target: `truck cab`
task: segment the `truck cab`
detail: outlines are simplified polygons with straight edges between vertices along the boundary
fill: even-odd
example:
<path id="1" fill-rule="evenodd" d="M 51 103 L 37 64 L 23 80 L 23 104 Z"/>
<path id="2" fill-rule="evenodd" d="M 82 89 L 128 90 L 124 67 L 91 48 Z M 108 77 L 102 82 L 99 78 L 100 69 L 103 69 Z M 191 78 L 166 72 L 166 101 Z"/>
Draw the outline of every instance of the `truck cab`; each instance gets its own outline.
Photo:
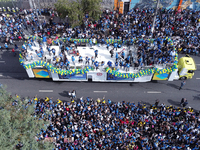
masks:
<path id="1" fill-rule="evenodd" d="M 177 65 L 178 65 L 178 71 L 179 79 L 183 80 L 187 79 L 191 79 L 194 75 L 194 71 L 196 70 L 196 65 L 194 59 L 188 55 L 187 55 L 184 57 L 180 58 Z"/>

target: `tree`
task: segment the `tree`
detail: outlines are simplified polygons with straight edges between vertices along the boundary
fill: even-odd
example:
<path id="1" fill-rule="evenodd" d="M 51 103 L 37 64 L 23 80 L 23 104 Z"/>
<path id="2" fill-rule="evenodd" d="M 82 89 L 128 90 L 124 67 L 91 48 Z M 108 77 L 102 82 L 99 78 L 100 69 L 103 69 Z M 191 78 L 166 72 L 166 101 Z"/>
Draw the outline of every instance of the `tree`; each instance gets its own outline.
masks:
<path id="1" fill-rule="evenodd" d="M 101 4 L 102 0 L 58 0 L 56 4 L 55 3 L 55 7 L 60 17 L 63 19 L 64 19 L 67 15 L 70 20 L 70 23 L 72 27 L 74 27 L 78 26 L 83 25 L 83 22 L 86 14 L 88 14 L 91 20 L 93 21 L 98 19 L 101 13 Z"/>
<path id="2" fill-rule="evenodd" d="M 0 124 L 0 149 L 4 150 L 9 150 L 16 149 L 16 145 L 20 143 L 24 146 L 20 149 L 39 150 L 52 149 L 55 147 L 52 143 L 40 141 L 37 141 L 35 137 L 40 132 L 41 128 L 44 128 L 44 125 L 49 123 L 48 122 L 43 120 L 39 120 L 38 118 L 33 116 L 34 112 L 34 102 L 31 104 L 27 105 L 27 101 L 26 100 L 22 100 L 20 97 L 16 96 L 14 97 L 10 96 L 10 94 L 6 92 L 5 87 L 1 87 L 0 90 L 0 119 L 1 117 Z M 13 105 L 13 101 L 15 101 L 17 105 Z"/>

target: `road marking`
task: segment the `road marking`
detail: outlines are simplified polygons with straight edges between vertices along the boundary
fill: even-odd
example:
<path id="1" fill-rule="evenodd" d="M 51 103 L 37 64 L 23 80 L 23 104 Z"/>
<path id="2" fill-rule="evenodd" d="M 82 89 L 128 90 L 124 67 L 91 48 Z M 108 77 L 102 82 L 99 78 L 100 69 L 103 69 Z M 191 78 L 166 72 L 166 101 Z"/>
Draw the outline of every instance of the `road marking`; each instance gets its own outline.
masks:
<path id="1" fill-rule="evenodd" d="M 196 78 L 196 79 L 200 79 L 200 78 Z"/>
<path id="2" fill-rule="evenodd" d="M 0 63 L 5 63 L 5 61 L 0 61 Z"/>
<path id="3" fill-rule="evenodd" d="M 107 91 L 92 91 L 95 93 L 107 93 Z"/>
<path id="4" fill-rule="evenodd" d="M 39 90 L 39 92 L 53 92 L 53 90 Z"/>
<path id="5" fill-rule="evenodd" d="M 3 76 L 1 73 L 0 76 Z"/>
<path id="6" fill-rule="evenodd" d="M 147 93 L 162 93 L 159 91 L 147 91 Z"/>
<path id="7" fill-rule="evenodd" d="M 195 64 L 198 66 L 200 66 L 200 64 Z"/>

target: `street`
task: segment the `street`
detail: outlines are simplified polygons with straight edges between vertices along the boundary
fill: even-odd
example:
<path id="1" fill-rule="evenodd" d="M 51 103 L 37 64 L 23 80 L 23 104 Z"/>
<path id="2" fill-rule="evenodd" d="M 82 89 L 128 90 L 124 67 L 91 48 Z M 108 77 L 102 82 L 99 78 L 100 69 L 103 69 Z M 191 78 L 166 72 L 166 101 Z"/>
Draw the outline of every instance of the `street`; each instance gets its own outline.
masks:
<path id="1" fill-rule="evenodd" d="M 18 56 L 14 57 L 11 50 L 7 51 L 4 50 L 0 52 L 0 83 L 6 85 L 8 92 L 19 95 L 22 97 L 33 97 L 35 96 L 43 98 L 47 96 L 52 97 L 55 102 L 58 98 L 64 101 L 70 101 L 68 94 L 69 91 L 76 90 L 77 94 L 77 98 L 84 97 L 91 97 L 95 99 L 104 97 L 113 101 L 123 101 L 137 102 L 141 101 L 147 105 L 154 104 L 156 99 L 160 99 L 160 103 L 164 103 L 167 105 L 174 105 L 180 108 L 180 102 L 182 98 L 186 98 L 189 102 L 188 107 L 190 106 L 196 110 L 200 110 L 200 90 L 199 86 L 200 80 L 200 61 L 199 56 L 191 56 L 194 58 L 197 65 L 197 69 L 194 76 L 192 80 L 187 80 L 185 85 L 182 90 L 179 91 L 178 89 L 181 83 L 180 80 L 171 82 L 165 81 L 158 81 L 143 83 L 112 83 L 78 82 L 53 82 L 52 79 L 29 79 L 24 68 L 20 65 L 19 61 Z"/>

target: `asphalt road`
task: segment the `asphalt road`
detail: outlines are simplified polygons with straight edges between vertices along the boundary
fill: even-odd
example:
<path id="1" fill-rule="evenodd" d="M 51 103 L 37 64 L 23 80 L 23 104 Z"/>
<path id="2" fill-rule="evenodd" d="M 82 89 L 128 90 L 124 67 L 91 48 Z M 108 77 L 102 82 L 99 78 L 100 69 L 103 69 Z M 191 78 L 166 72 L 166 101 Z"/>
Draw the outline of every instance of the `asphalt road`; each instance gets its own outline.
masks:
<path id="1" fill-rule="evenodd" d="M 160 100 L 160 103 L 164 103 L 167 105 L 174 105 L 180 108 L 180 101 L 183 97 L 187 99 L 189 103 L 187 107 L 191 106 L 196 110 L 200 110 L 200 71 L 200 56 L 191 56 L 194 58 L 197 65 L 197 70 L 192 80 L 186 80 L 186 84 L 180 92 L 178 89 L 182 81 L 174 81 L 170 82 L 166 81 L 161 81 L 142 83 L 106 83 L 84 82 L 54 82 L 50 79 L 29 79 L 24 68 L 19 64 L 18 56 L 13 57 L 11 50 L 7 51 L 3 50 L 5 51 L 0 52 L 0 83 L 7 85 L 7 90 L 12 94 L 17 94 L 23 97 L 33 97 L 36 95 L 39 97 L 53 97 L 54 102 L 59 98 L 64 101 L 70 101 L 67 92 L 75 89 L 77 92 L 77 98 L 84 97 L 102 98 L 104 95 L 106 99 L 110 99 L 113 101 L 124 101 L 137 102 L 141 101 L 149 105 L 155 103 L 156 98 Z"/>

